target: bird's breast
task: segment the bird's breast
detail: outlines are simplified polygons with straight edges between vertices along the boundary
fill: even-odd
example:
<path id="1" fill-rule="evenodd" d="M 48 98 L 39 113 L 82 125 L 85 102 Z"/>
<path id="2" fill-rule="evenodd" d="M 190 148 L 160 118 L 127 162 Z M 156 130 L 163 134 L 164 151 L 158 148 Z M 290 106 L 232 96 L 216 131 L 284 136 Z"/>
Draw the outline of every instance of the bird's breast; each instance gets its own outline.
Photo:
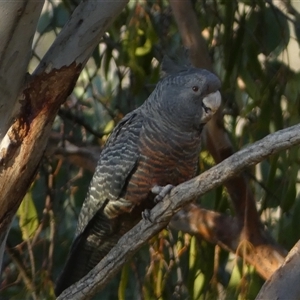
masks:
<path id="1" fill-rule="evenodd" d="M 153 138 L 149 139 L 146 135 L 145 138 L 140 140 L 140 157 L 136 169 L 132 174 L 127 186 L 125 198 L 139 205 L 142 204 L 146 208 L 150 208 L 154 205 L 152 201 L 154 196 L 151 192 L 152 187 L 156 185 L 163 186 L 170 184 L 175 186 L 185 181 L 190 179 L 196 175 L 200 147 L 199 142 L 191 139 L 180 141 L 178 138 L 170 142 L 170 140 L 162 138 Z"/>

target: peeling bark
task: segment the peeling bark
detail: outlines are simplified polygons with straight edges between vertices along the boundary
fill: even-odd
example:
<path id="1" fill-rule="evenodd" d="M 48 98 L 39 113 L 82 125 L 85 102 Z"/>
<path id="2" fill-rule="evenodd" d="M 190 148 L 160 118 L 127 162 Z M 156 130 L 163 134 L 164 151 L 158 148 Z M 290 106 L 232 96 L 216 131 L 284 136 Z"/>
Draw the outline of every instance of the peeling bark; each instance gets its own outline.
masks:
<path id="1" fill-rule="evenodd" d="M 24 100 L 22 100 L 22 105 L 20 114 L 11 127 L 8 134 L 12 143 L 0 160 L 0 185 L 3 187 L 1 191 L 0 226 L 0 232 L 3 232 L 10 222 L 12 217 L 15 213 L 26 191 L 35 175 L 38 164 L 43 154 L 46 143 L 51 131 L 52 123 L 59 107 L 70 93 L 81 70 L 81 65 L 77 66 L 74 64 L 69 67 L 64 67 L 60 70 L 54 70 L 48 74 L 43 73 L 32 80 L 24 91 Z M 44 102 L 39 101 L 43 98 Z"/>

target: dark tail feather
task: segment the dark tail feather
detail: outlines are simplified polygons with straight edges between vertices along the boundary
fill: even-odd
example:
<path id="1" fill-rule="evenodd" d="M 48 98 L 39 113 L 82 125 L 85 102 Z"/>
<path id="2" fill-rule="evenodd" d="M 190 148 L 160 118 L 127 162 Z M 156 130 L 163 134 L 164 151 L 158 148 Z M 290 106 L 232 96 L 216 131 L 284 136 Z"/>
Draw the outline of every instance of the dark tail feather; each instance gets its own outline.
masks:
<path id="1" fill-rule="evenodd" d="M 135 224 L 132 224 L 132 220 L 128 220 L 128 216 L 120 217 L 113 219 L 109 219 L 104 215 L 101 209 L 93 218 L 85 229 L 83 233 L 76 238 L 73 243 L 65 266 L 56 283 L 55 293 L 57 297 L 66 289 L 73 284 L 78 281 L 83 277 L 101 261 L 104 256 L 116 245 L 121 236 L 131 228 Z"/>

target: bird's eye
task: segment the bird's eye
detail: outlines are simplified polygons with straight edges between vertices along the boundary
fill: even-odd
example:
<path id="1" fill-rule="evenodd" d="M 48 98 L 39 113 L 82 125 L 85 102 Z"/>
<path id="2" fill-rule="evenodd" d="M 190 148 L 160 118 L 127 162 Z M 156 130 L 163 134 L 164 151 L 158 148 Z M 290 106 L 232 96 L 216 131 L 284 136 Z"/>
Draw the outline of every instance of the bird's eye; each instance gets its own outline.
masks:
<path id="1" fill-rule="evenodd" d="M 195 93 L 196 92 L 199 90 L 199 87 L 197 86 L 193 86 L 192 89 Z"/>

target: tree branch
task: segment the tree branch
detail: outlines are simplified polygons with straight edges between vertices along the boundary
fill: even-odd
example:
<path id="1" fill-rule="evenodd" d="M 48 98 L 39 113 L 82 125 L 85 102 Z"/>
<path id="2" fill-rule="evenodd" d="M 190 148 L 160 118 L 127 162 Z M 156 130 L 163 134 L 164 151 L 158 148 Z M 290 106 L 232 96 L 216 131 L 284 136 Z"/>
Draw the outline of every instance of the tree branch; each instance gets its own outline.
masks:
<path id="1" fill-rule="evenodd" d="M 18 1 L 1 1 L 0 6 L 0 18 L 1 22 L 0 41 L 0 143 L 11 124 L 12 119 L 14 116 L 13 110 L 16 110 L 17 98 L 25 79 L 25 75 L 31 55 L 32 42 L 37 24 L 44 2 L 45 1 L 25 0 Z M 24 30 L 24 26 L 26 26 L 26 30 Z"/>
<path id="2" fill-rule="evenodd" d="M 172 9 L 173 14 L 179 30 L 184 46 L 189 49 L 189 54 L 191 60 L 195 66 L 200 68 L 204 68 L 213 72 L 213 68 L 206 43 L 201 33 L 201 29 L 198 23 L 197 16 L 192 6 L 191 0 L 186 1 L 170 0 L 170 4 Z"/>
<path id="3" fill-rule="evenodd" d="M 220 246 L 224 249 L 232 252 L 244 258 L 246 262 L 254 266 L 256 270 L 264 279 L 268 279 L 280 266 L 283 263 L 286 252 L 282 247 L 276 244 L 269 236 L 265 236 L 265 232 L 261 229 L 261 234 L 266 239 L 263 241 L 255 238 L 245 239 L 241 233 L 243 229 L 237 219 L 231 216 L 204 209 L 195 204 L 191 204 L 176 213 L 171 220 L 170 225 L 172 228 L 186 232 L 197 236 L 199 235 L 206 240 Z"/>
<path id="4" fill-rule="evenodd" d="M 90 171 L 90 172 L 94 173 L 102 148 L 99 146 L 80 147 L 72 143 L 67 140 L 64 140 L 63 146 L 58 146 L 59 142 L 61 145 L 62 137 L 52 134 L 50 137 L 45 153 L 46 156 L 51 156 L 55 155 L 59 159 L 66 159 L 72 164 Z"/>
<path id="5" fill-rule="evenodd" d="M 263 241 L 251 238 L 248 243 L 244 243 L 245 241 L 241 233 L 243 229 L 236 218 L 216 212 L 204 209 L 194 204 L 190 204 L 174 215 L 169 225 L 176 230 L 181 230 L 193 235 L 200 236 L 209 242 L 217 244 L 227 251 L 230 251 L 245 258 L 248 263 L 254 266 L 257 272 L 265 279 L 269 279 L 283 262 L 287 251 L 277 244 L 262 231 L 261 234 L 266 239 Z M 85 147 L 79 147 L 66 141 L 64 147 L 57 147 L 58 140 L 50 138 L 45 154 L 50 156 L 55 155 L 60 159 L 67 159 L 70 163 L 82 168 L 86 169 L 93 173 L 97 164 L 101 150 L 99 146 L 92 149 Z M 240 245 L 248 245 L 246 251 L 238 251 L 245 249 Z"/>
<path id="6" fill-rule="evenodd" d="M 261 161 L 267 157 L 280 151 L 291 147 L 300 143 L 300 124 L 296 125 L 269 135 L 263 139 L 241 150 L 209 170 L 191 180 L 177 186 L 166 197 L 151 210 L 151 221 L 146 220 L 142 220 L 131 230 L 122 237 L 117 244 L 102 261 L 82 279 L 74 284 L 60 295 L 57 299 L 72 299 L 76 300 L 83 299 L 90 299 L 97 291 L 101 290 L 114 275 L 121 269 L 122 265 L 132 257 L 135 252 L 153 236 L 166 226 L 173 215 L 181 209 L 185 205 L 192 202 L 194 199 L 219 186 L 227 180 L 235 176 L 244 169 Z"/>
<path id="7" fill-rule="evenodd" d="M 90 57 L 95 48 L 99 43 L 101 38 L 112 23 L 116 16 L 119 15 L 129 1 L 129 0 L 108 1 L 102 0 L 98 1 L 90 0 L 81 1 L 72 14 L 69 20 L 48 51 L 35 71 L 34 74 L 39 74 L 45 71 L 48 73 L 52 70 L 59 69 L 64 66 L 70 66 L 75 62 L 76 65 L 82 65 L 82 69 L 86 62 Z"/>

